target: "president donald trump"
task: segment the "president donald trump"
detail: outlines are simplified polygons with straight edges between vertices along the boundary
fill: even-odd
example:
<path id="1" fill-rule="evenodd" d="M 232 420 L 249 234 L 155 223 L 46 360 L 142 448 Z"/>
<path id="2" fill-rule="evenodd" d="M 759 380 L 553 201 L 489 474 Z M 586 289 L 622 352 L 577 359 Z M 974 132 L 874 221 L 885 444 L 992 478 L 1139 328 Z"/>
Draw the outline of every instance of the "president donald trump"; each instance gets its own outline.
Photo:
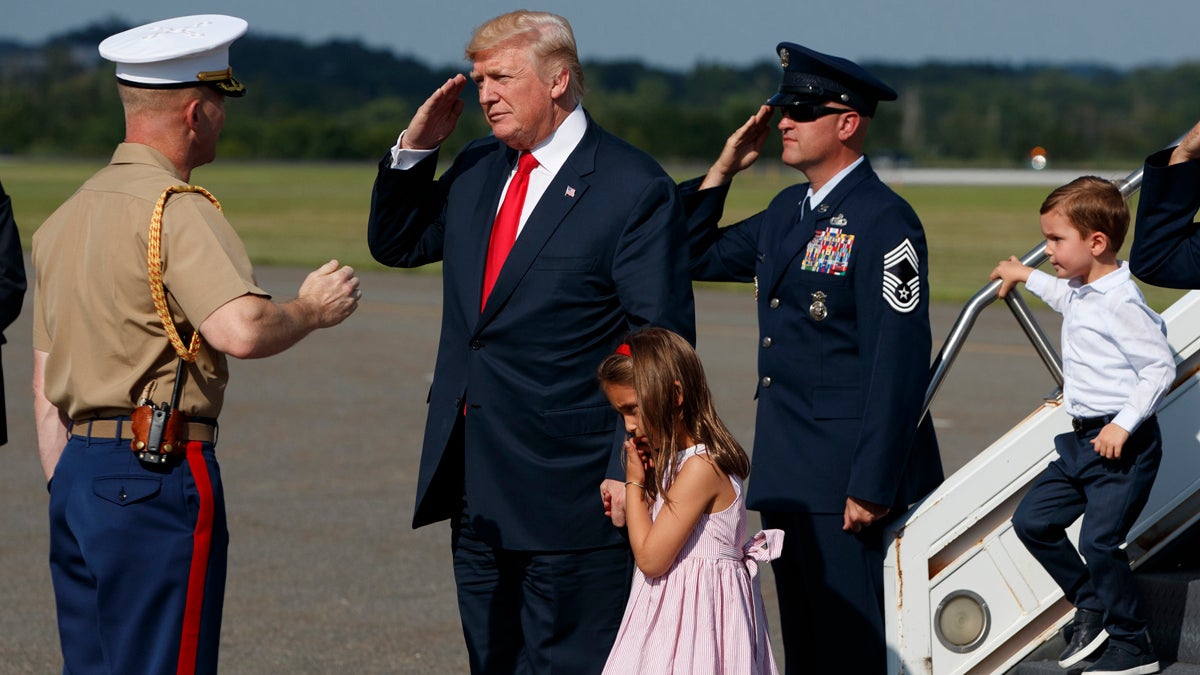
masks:
<path id="1" fill-rule="evenodd" d="M 438 147 L 454 129 L 465 105 L 459 97 L 469 83 L 461 73 L 445 82 L 419 109 L 381 165 L 373 193 L 368 238 L 373 257 L 389 266 L 414 267 L 443 260 L 443 322 L 423 444 L 413 526 L 449 519 L 461 618 L 473 673 L 588 673 L 600 671 L 620 623 L 632 570 L 628 547 L 613 524 L 623 522 L 623 488 L 617 461 L 622 429 L 596 383 L 595 369 L 631 329 L 654 324 L 694 338 L 694 314 L 682 210 L 673 182 L 649 156 L 601 129 L 582 108 L 583 77 L 570 24 L 559 15 L 520 10 L 491 20 L 476 30 L 466 50 L 481 108 L 494 134 L 469 143 L 437 180 Z M 612 503 L 613 522 L 606 518 L 596 486 Z"/>

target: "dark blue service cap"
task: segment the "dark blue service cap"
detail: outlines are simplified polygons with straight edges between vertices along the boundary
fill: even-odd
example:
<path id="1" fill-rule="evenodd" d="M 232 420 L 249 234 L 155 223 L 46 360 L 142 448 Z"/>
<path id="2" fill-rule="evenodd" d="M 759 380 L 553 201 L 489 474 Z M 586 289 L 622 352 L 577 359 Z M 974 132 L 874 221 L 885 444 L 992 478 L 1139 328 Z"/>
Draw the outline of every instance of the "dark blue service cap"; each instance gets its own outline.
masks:
<path id="1" fill-rule="evenodd" d="M 878 102 L 896 100 L 898 95 L 895 91 L 857 64 L 847 59 L 821 53 L 794 43 L 784 42 L 776 46 L 783 72 L 779 91 L 765 103 L 770 106 L 840 102 L 869 117 L 873 116 Z"/>

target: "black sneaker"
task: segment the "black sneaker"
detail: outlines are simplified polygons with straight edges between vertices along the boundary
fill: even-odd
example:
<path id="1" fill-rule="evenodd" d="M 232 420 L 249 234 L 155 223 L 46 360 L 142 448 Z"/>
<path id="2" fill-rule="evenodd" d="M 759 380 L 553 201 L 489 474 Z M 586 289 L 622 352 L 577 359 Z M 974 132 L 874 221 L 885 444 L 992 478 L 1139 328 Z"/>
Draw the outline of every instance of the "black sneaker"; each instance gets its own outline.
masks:
<path id="1" fill-rule="evenodd" d="M 1078 608 L 1072 623 L 1065 627 L 1063 633 L 1068 642 L 1066 647 L 1059 657 L 1058 665 L 1065 670 L 1075 665 L 1096 652 L 1104 643 L 1108 636 L 1103 627 L 1103 613 Z"/>
<path id="2" fill-rule="evenodd" d="M 1147 633 L 1143 632 L 1139 637 L 1131 641 L 1112 639 L 1101 658 L 1082 672 L 1093 675 L 1148 675 L 1160 672 L 1160 667 L 1154 652 Z"/>

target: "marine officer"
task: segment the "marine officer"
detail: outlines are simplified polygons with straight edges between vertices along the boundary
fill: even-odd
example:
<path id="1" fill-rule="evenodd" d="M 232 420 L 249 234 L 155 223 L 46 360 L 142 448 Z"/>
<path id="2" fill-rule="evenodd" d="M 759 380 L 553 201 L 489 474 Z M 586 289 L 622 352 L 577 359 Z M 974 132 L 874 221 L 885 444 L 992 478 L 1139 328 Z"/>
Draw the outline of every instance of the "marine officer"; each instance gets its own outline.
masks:
<path id="1" fill-rule="evenodd" d="M 228 377 L 227 356 L 257 358 L 283 351 L 315 329 L 337 325 L 355 310 L 360 293 L 354 271 L 332 260 L 306 277 L 295 299 L 277 304 L 257 285 L 244 247 L 211 194 L 188 184 L 192 169 L 213 160 L 225 117 L 224 100 L 245 94 L 229 67 L 229 46 L 248 29 L 242 18 L 204 14 L 159 21 L 111 36 L 100 44 L 100 55 L 117 63 L 116 78 L 125 114 L 125 142 L 118 146 L 109 165 L 95 174 L 43 224 L 34 237 L 35 290 L 33 387 L 38 447 L 50 494 L 50 557 L 64 667 L 68 673 L 214 673 L 217 667 L 228 537 L 221 480 L 215 453 L 216 429 Z"/>

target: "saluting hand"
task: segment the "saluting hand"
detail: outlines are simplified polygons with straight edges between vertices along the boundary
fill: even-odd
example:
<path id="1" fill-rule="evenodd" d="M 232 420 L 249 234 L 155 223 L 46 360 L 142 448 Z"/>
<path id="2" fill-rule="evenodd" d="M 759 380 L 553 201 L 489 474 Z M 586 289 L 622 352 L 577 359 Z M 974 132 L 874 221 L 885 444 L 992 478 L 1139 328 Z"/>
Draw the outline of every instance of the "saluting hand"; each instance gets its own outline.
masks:
<path id="1" fill-rule="evenodd" d="M 1196 159 L 1200 159 L 1200 122 L 1198 122 L 1187 134 L 1181 142 L 1172 153 L 1168 164 L 1176 164 Z"/>
<path id="2" fill-rule="evenodd" d="M 354 312 L 362 295 L 360 283 L 352 267 L 339 265 L 338 260 L 331 260 L 309 274 L 298 291 L 298 299 L 308 301 L 315 312 L 317 325 L 323 328 L 339 324 Z"/>
<path id="3" fill-rule="evenodd" d="M 401 147 L 405 149 L 430 150 L 440 145 L 454 130 L 465 104 L 460 95 L 466 84 L 466 77 L 460 73 L 449 79 L 430 96 L 418 109 L 401 139 Z"/>
<path id="4" fill-rule="evenodd" d="M 699 189 L 706 189 L 730 182 L 735 174 L 751 166 L 759 157 L 761 149 L 770 133 L 769 123 L 774 110 L 769 106 L 764 105 L 728 138 L 719 157 L 710 169 Z"/>

